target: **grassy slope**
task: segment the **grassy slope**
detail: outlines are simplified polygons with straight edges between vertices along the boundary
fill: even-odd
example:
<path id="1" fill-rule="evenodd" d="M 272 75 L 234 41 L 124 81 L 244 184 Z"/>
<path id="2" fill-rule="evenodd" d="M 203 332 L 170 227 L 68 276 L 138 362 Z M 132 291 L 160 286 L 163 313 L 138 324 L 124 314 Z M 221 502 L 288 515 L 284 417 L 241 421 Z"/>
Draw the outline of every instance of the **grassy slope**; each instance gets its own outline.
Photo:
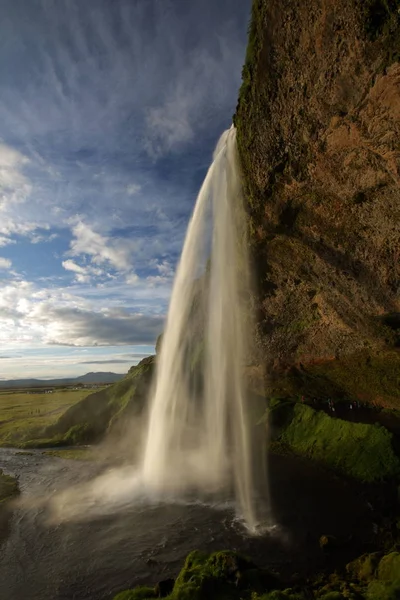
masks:
<path id="1" fill-rule="evenodd" d="M 154 357 L 148 357 L 132 368 L 123 379 L 110 386 L 101 389 L 93 393 L 89 390 L 59 390 L 50 394 L 33 394 L 17 392 L 0 392 L 0 445 L 28 448 L 78 445 L 98 441 L 109 429 L 116 429 L 123 419 L 132 414 L 137 414 L 143 407 L 154 364 Z"/>
<path id="2" fill-rule="evenodd" d="M 276 406 L 275 411 L 283 410 L 287 413 L 284 418 L 286 422 L 281 431 L 279 439 L 297 454 L 316 460 L 339 472 L 343 473 L 364 482 L 375 482 L 400 476 L 400 461 L 395 451 L 393 443 L 393 435 L 382 426 L 348 422 L 340 419 L 330 417 L 322 411 L 316 411 L 306 405 L 296 404 L 292 406 L 288 405 L 282 407 Z"/>
<path id="3" fill-rule="evenodd" d="M 41 453 L 48 456 L 50 456 L 65 459 L 69 459 L 86 461 L 97 460 L 98 458 L 97 454 L 93 450 L 92 448 L 78 447 L 80 448 L 62 448 L 55 450 L 46 450 Z"/>
<path id="4" fill-rule="evenodd" d="M 42 436 L 25 441 L 22 445 L 26 447 L 43 447 L 77 445 L 96 442 L 100 440 L 107 431 L 118 429 L 125 419 L 140 413 L 145 403 L 154 367 L 154 356 L 143 359 L 137 366 L 131 368 L 126 376 L 120 381 L 100 391 L 89 395 L 80 402 L 75 404 L 62 414 L 56 422 L 45 429 Z"/>
<path id="5" fill-rule="evenodd" d="M 89 390 L 58 390 L 50 394 L 5 391 L 0 393 L 0 445 L 7 446 L 14 445 L 18 446 L 22 441 L 39 435 L 47 427 L 56 422 L 60 415 L 73 405 L 79 402 L 92 392 Z"/>

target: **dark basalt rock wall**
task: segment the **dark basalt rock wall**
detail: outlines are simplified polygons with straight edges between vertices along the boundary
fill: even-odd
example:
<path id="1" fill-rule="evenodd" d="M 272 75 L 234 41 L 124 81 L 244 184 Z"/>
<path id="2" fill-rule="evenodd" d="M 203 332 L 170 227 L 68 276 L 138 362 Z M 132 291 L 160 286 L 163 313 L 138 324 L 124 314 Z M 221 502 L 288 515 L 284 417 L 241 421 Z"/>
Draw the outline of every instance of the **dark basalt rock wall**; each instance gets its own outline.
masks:
<path id="1" fill-rule="evenodd" d="M 286 0 L 255 0 L 249 32 L 249 45 L 235 120 L 249 212 L 252 244 L 258 283 L 258 339 L 264 361 L 276 371 L 339 359 L 349 356 L 382 356 L 389 349 L 400 371 L 397 351 L 400 296 L 400 0 Z"/>

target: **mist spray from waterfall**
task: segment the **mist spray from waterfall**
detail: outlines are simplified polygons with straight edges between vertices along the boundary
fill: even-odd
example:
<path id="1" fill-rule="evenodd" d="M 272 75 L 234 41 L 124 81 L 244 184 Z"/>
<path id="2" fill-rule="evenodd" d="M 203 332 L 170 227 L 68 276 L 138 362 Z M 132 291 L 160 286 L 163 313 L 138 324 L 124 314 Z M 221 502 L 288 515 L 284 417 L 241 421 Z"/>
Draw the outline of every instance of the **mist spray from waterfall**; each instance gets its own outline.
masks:
<path id="1" fill-rule="evenodd" d="M 234 490 L 240 512 L 249 527 L 254 529 L 258 522 L 254 502 L 255 479 L 249 418 L 249 403 L 246 397 L 243 374 L 251 331 L 251 320 L 246 302 L 250 286 L 250 273 L 245 231 L 246 230 L 236 143 L 236 130 L 232 127 L 221 136 L 214 153 L 213 160 L 200 191 L 188 229 L 173 288 L 152 397 L 142 467 L 142 477 L 147 488 L 161 493 L 195 491 L 211 493 L 229 489 Z M 200 317 L 202 321 L 201 333 L 193 331 L 192 321 Z M 193 364 L 195 368 L 197 379 L 193 373 Z"/>
<path id="2" fill-rule="evenodd" d="M 256 407 L 255 397 L 247 392 L 244 377 L 246 363 L 251 355 L 251 341 L 253 337 L 253 322 L 250 308 L 251 282 L 246 234 L 246 216 L 244 211 L 236 144 L 236 131 L 233 127 L 222 135 L 215 150 L 213 160 L 200 191 L 188 229 L 174 284 L 153 387 L 149 400 L 149 414 L 142 416 L 130 433 L 137 437 L 144 433 L 143 452 L 135 464 L 124 464 L 43 499 L 48 504 L 50 521 L 80 520 L 132 507 L 164 502 L 204 502 L 226 507 L 234 495 L 238 514 L 252 533 L 262 533 L 276 528 L 270 517 L 265 459 L 266 455 L 266 424 L 255 424 L 265 409 L 265 405 Z M 132 441 L 130 436 L 127 442 L 131 449 Z"/>

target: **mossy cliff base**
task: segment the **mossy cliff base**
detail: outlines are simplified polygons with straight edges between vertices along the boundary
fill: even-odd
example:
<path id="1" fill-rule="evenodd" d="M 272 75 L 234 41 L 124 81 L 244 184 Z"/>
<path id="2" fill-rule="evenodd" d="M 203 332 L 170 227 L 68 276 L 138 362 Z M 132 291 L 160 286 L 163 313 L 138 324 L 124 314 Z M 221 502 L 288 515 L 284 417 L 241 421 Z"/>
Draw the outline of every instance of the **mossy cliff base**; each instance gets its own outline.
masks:
<path id="1" fill-rule="evenodd" d="M 311 407 L 303 404 L 284 401 L 271 401 L 269 410 L 269 414 L 274 440 L 282 443 L 294 453 L 316 461 L 337 472 L 365 483 L 373 483 L 400 479 L 400 461 L 395 449 L 396 444 L 394 435 L 379 424 L 369 424 L 349 422 L 336 418 L 332 418 L 320 410 L 315 410 Z"/>
<path id="2" fill-rule="evenodd" d="M 194 550 L 187 558 L 184 566 L 175 581 L 168 580 L 167 593 L 162 593 L 162 584 L 152 587 L 141 587 L 118 594 L 113 600 L 148 600 L 152 598 L 166 597 L 170 600 L 310 600 L 397 600 L 400 596 L 400 555 L 396 550 L 385 555 L 377 553 L 363 556 L 348 565 L 344 573 L 319 577 L 314 581 L 300 582 L 294 587 L 288 587 L 290 583 L 282 581 L 277 576 L 257 567 L 247 559 L 232 552 L 219 552 L 209 555 Z"/>
<path id="3" fill-rule="evenodd" d="M 400 26 L 399 0 L 313 0 L 288 0 L 284 6 L 276 0 L 254 0 L 249 42 L 238 108 L 235 116 L 259 290 L 259 321 L 258 336 L 262 353 L 271 368 L 280 369 L 321 360 L 332 360 L 363 352 L 373 357 L 378 352 L 398 345 L 400 299 L 400 146 Z"/>

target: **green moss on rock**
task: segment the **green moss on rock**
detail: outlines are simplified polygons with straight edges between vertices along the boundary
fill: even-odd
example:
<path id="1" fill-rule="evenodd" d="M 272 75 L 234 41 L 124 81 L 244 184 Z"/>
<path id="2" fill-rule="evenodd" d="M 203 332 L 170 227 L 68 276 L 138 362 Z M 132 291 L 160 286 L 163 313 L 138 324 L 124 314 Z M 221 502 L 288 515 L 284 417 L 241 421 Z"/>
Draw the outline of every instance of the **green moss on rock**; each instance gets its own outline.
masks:
<path id="1" fill-rule="evenodd" d="M 395 409 L 399 407 L 400 399 L 399 395 L 400 385 L 400 352 L 394 348 L 373 354 L 366 351 L 360 352 L 338 359 L 310 362 L 305 361 L 284 373 L 273 374 L 267 384 L 267 393 L 273 396 L 292 396 L 304 394 L 308 397 L 327 398 L 341 398 L 351 400 L 359 400 L 363 402 L 390 409 Z"/>
<path id="2" fill-rule="evenodd" d="M 188 555 L 184 566 L 177 578 L 171 598 L 175 600 L 202 600 L 214 596 L 220 598 L 240 598 L 239 589 L 250 587 L 255 590 L 261 585 L 276 583 L 275 578 L 261 571 L 255 573 L 253 564 L 245 558 L 233 552 L 226 551 L 214 553 L 209 555 L 196 551 Z"/>
<path id="3" fill-rule="evenodd" d="M 214 598 L 218 600 L 237 600 L 255 598 L 274 587 L 278 587 L 279 583 L 276 577 L 263 569 L 257 569 L 251 561 L 235 552 L 227 551 L 216 552 L 210 555 L 199 551 L 193 551 L 187 556 L 184 565 L 175 582 L 172 593 L 166 597 L 170 600 L 210 600 Z M 155 597 L 147 594 L 155 593 L 155 588 L 137 588 L 120 594 L 113 600 L 140 600 Z M 295 596 L 281 595 L 285 592 L 274 592 L 266 598 L 273 600 L 303 600 Z"/>
<path id="4" fill-rule="evenodd" d="M 369 586 L 363 590 L 363 597 L 369 600 L 398 600 L 400 597 L 400 552 L 391 552 L 383 556 L 380 552 L 369 554 L 365 554 L 347 565 L 346 570 L 353 580 Z"/>
<path id="5" fill-rule="evenodd" d="M 293 408 L 293 417 L 288 426 L 284 428 L 280 436 L 280 440 L 289 446 L 295 453 L 318 461 L 338 471 L 364 482 L 376 482 L 400 475 L 400 462 L 393 448 L 393 435 L 382 426 L 348 422 L 340 419 L 334 419 L 322 412 L 316 411 L 306 405 L 295 404 Z"/>
<path id="6" fill-rule="evenodd" d="M 381 558 L 382 554 L 378 552 L 375 553 L 365 554 L 359 557 L 355 560 L 350 563 L 346 566 L 346 570 L 348 574 L 352 579 L 357 580 L 364 582 L 368 582 L 372 580 L 375 576 L 377 568 Z"/>
<path id="7" fill-rule="evenodd" d="M 388 583 L 378 581 L 374 581 L 369 585 L 365 596 L 366 600 L 399 600 L 400 596 L 400 582 Z"/>
<path id="8" fill-rule="evenodd" d="M 400 584 L 400 552 L 391 552 L 383 557 L 380 562 L 378 568 L 377 576 L 379 580 L 384 581 L 395 581 L 399 580 Z"/>
<path id="9" fill-rule="evenodd" d="M 346 567 L 346 574 L 335 573 L 316 577 L 314 581 L 308 580 L 293 588 L 284 588 L 276 577 L 263 569 L 258 569 L 252 562 L 236 553 L 227 551 L 216 552 L 210 555 L 199 551 L 195 551 L 189 554 L 175 582 L 172 592 L 166 598 L 170 600 L 308 600 L 313 597 L 317 600 L 400 600 L 400 553 L 395 551 L 385 555 L 380 553 L 366 554 L 361 556 Z M 141 587 L 118 594 L 113 600 L 147 600 L 158 596 L 157 587 Z M 242 579 L 247 573 L 247 580 Z"/>

